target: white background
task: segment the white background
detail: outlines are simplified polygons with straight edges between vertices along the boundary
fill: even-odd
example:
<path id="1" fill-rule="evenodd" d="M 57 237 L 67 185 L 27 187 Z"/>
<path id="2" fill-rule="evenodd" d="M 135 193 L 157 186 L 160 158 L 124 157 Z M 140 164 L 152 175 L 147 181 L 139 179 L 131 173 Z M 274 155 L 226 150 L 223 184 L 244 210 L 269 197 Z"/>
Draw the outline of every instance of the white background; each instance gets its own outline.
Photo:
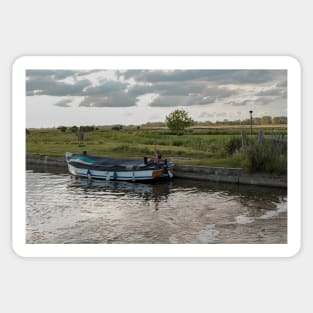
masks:
<path id="1" fill-rule="evenodd" d="M 309 1 L 223 1 L 115 1 L 108 4 L 103 1 L 12 1 L 0 4 L 1 65 L 0 78 L 1 114 L 0 119 L 2 176 L 0 181 L 1 199 L 0 222 L 0 312 L 218 312 L 311 312 L 313 308 L 312 293 L 313 265 L 313 244 L 312 209 L 309 204 L 312 145 L 309 126 L 312 118 L 312 102 L 313 47 L 310 32 L 313 27 L 312 12 Z M 11 64 L 20 55 L 74 55 L 84 55 L 292 55 L 302 63 L 303 79 L 303 146 L 302 150 L 303 168 L 303 233 L 302 248 L 298 255 L 289 259 L 139 260 L 67 259 L 23 259 L 16 256 L 11 249 L 10 167 L 11 159 L 10 151 L 11 143 L 10 128 L 11 104 Z"/>

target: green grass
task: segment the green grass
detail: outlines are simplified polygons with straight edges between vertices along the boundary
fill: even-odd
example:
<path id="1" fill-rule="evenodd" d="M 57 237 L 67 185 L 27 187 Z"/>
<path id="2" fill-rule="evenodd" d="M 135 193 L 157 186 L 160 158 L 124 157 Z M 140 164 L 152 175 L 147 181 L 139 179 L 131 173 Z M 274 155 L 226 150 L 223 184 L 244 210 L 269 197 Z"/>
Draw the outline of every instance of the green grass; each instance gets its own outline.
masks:
<path id="1" fill-rule="evenodd" d="M 213 129 L 188 129 L 184 135 L 173 134 L 167 129 L 129 129 L 125 128 L 121 130 L 102 129 L 85 133 L 85 141 L 81 144 L 78 143 L 76 134 L 69 132 L 62 132 L 56 129 L 30 129 L 26 137 L 26 154 L 56 156 L 64 156 L 66 151 L 80 153 L 85 150 L 90 154 L 94 155 L 118 158 L 125 158 L 136 159 L 145 156 L 152 157 L 155 150 L 160 151 L 163 157 L 171 159 L 178 164 L 184 164 L 231 167 L 241 167 L 243 163 L 240 154 L 228 155 L 226 148 L 227 144 L 232 137 L 240 135 L 242 129 L 238 128 Z M 286 128 L 278 128 L 276 129 L 271 129 L 269 133 L 286 133 Z M 267 134 L 269 129 L 265 129 Z"/>

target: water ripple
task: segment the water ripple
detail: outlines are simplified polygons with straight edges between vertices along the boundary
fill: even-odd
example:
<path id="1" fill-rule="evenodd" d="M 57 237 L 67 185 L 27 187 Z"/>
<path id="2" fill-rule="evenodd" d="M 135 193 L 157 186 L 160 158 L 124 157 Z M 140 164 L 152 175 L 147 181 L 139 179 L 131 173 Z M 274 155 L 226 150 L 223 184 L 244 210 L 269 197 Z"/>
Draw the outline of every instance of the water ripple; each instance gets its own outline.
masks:
<path id="1" fill-rule="evenodd" d="M 284 243 L 287 239 L 287 196 L 285 190 L 217 184 L 195 181 L 176 180 L 151 184 L 103 181 L 74 180 L 68 175 L 27 171 L 26 179 L 26 235 L 28 243 L 199 243 L 203 244 L 222 243 Z"/>

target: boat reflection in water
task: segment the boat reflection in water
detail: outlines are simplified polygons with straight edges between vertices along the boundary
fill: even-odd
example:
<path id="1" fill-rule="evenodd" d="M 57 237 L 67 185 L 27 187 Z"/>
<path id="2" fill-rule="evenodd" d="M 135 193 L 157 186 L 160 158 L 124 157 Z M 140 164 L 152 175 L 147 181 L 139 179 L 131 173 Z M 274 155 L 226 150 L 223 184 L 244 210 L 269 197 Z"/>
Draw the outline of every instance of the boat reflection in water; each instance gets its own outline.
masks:
<path id="1" fill-rule="evenodd" d="M 137 199 L 150 206 L 152 202 L 155 210 L 158 210 L 161 202 L 165 204 L 171 194 L 189 194 L 191 199 L 194 201 L 193 206 L 199 205 L 201 201 L 210 203 L 219 199 L 227 204 L 227 199 L 240 203 L 245 210 L 245 215 L 257 217 L 266 214 L 270 215 L 270 210 L 276 210 L 280 203 L 286 202 L 285 190 L 278 188 L 271 188 L 255 186 L 220 183 L 192 180 L 176 179 L 169 181 L 162 181 L 151 183 L 145 183 L 121 181 L 89 180 L 84 178 L 76 178 L 72 177 L 68 187 L 71 188 L 79 188 L 89 195 L 93 193 L 95 196 L 106 197 L 110 194 L 120 198 L 127 197 L 132 200 Z"/>
<path id="2" fill-rule="evenodd" d="M 172 181 L 168 181 L 164 180 L 158 182 L 150 183 L 142 183 L 136 182 L 136 183 L 125 181 L 116 181 L 96 180 L 92 180 L 81 178 L 75 178 L 73 176 L 67 188 L 73 189 L 77 188 L 84 191 L 87 194 L 94 193 L 98 196 L 101 196 L 101 193 L 105 198 L 108 194 L 113 195 L 120 197 L 126 196 L 135 199 L 139 199 L 147 204 L 153 202 L 155 211 L 159 209 L 159 203 L 162 201 L 167 201 L 170 191 L 173 186 Z"/>

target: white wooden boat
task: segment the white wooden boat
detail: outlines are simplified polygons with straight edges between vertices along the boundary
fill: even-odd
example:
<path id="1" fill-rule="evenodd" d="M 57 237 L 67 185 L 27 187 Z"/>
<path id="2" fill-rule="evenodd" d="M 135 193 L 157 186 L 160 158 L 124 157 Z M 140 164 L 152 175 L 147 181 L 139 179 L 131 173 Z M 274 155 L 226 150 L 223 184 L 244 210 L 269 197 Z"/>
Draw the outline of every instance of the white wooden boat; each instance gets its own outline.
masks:
<path id="1" fill-rule="evenodd" d="M 70 174 L 79 177 L 84 177 L 90 179 L 121 180 L 119 181 L 140 181 L 155 180 L 163 178 L 173 178 L 173 171 L 174 163 L 167 161 L 157 157 L 151 160 L 145 157 L 143 160 L 121 160 L 89 155 L 85 152 L 82 154 L 74 154 L 67 151 L 65 155 Z"/>

